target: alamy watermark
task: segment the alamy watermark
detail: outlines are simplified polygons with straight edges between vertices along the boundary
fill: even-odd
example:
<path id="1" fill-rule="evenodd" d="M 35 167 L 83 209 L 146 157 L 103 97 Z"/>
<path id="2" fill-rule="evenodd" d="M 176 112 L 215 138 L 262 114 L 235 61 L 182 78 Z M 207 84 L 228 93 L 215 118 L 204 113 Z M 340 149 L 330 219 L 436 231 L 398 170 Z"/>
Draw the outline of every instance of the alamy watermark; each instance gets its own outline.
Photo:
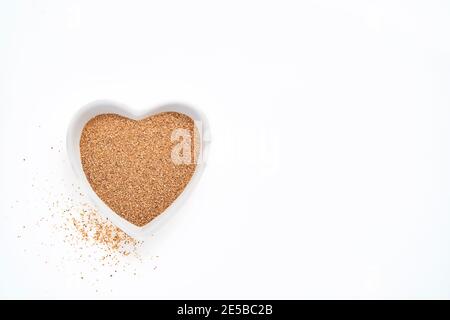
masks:
<path id="1" fill-rule="evenodd" d="M 194 126 L 193 130 L 188 129 L 184 128 L 177 128 L 172 131 L 171 136 L 171 141 L 173 144 L 171 152 L 171 158 L 172 162 L 176 165 L 184 165 L 197 164 L 202 163 L 203 159 L 203 129 L 201 121 L 194 121 Z"/>

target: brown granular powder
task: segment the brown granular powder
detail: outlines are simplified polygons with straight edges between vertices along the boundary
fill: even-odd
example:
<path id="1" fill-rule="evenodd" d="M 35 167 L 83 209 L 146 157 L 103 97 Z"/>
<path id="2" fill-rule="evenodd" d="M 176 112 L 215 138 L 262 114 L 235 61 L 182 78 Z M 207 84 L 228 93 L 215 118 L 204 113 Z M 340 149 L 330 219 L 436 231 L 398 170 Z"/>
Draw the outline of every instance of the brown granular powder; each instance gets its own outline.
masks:
<path id="1" fill-rule="evenodd" d="M 104 246 L 110 254 L 116 252 L 126 256 L 132 252 L 136 252 L 137 247 L 142 243 L 129 236 L 104 218 L 100 216 L 96 209 L 94 209 L 88 206 L 84 206 L 77 216 L 71 216 L 71 222 L 80 235 L 82 240 Z"/>
<path id="2" fill-rule="evenodd" d="M 105 114 L 97 116 L 90 120 L 83 129 L 80 141 L 80 152 L 83 169 L 92 188 L 103 201 L 115 212 L 130 222 L 138 226 L 144 226 L 165 210 L 182 192 L 190 180 L 197 166 L 194 161 L 188 164 L 177 164 L 172 161 L 172 149 L 177 142 L 172 142 L 172 132 L 177 129 L 186 129 L 192 138 L 191 149 L 192 154 L 197 155 L 198 137 L 194 121 L 186 115 L 174 112 L 164 112 L 138 121 L 129 119 L 115 114 Z"/>

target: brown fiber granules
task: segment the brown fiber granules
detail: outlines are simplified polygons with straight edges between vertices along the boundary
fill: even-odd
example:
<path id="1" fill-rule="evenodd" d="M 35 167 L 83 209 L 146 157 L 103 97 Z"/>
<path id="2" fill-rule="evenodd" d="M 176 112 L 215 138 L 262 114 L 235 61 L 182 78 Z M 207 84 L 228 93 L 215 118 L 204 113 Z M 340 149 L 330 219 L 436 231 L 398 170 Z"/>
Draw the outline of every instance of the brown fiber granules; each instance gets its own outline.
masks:
<path id="1" fill-rule="evenodd" d="M 165 112 L 138 121 L 129 119 L 115 114 L 105 114 L 94 117 L 85 126 L 82 132 L 80 143 L 80 152 L 83 169 L 92 188 L 103 201 L 115 212 L 130 222 L 138 226 L 144 226 L 161 213 L 178 197 L 190 180 L 196 168 L 195 161 L 180 164 L 173 161 L 172 156 L 174 147 L 179 141 L 173 141 L 173 131 L 182 129 L 192 137 L 191 149 L 193 161 L 198 153 L 198 136 L 194 121 L 186 115 L 174 112 Z"/>
<path id="2" fill-rule="evenodd" d="M 142 243 L 136 240 L 128 235 L 101 216 L 99 214 L 96 210 L 88 206 L 84 206 L 76 217 L 71 217 L 71 222 L 80 235 L 82 240 L 104 246 L 110 252 L 108 253 L 117 252 L 126 256 L 132 252 L 136 252 L 137 247 Z"/>

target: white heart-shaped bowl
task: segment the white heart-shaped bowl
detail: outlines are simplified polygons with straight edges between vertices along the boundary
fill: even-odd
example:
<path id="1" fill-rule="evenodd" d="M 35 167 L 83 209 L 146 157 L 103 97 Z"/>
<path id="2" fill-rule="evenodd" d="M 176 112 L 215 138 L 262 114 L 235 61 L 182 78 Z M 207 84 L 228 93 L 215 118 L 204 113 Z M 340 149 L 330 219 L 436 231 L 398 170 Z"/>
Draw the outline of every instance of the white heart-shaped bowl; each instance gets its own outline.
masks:
<path id="1" fill-rule="evenodd" d="M 201 175 L 205 167 L 211 138 L 209 125 L 205 116 L 200 110 L 184 104 L 176 103 L 167 104 L 147 110 L 144 112 L 138 112 L 128 107 L 123 104 L 107 100 L 97 100 L 86 105 L 77 112 L 68 128 L 67 137 L 67 150 L 70 162 L 83 187 L 102 215 L 126 233 L 136 239 L 143 240 L 147 238 L 153 233 L 178 211 L 198 182 Z M 136 226 L 120 216 L 104 203 L 95 192 L 88 181 L 82 167 L 80 152 L 80 140 L 82 131 L 87 122 L 94 117 L 101 114 L 110 113 L 117 114 L 131 119 L 138 120 L 163 112 L 171 112 L 169 111 L 185 114 L 193 119 L 199 131 L 201 144 L 200 149 L 200 154 L 195 171 L 191 179 L 183 191 L 168 208 L 147 224 L 141 227 Z"/>

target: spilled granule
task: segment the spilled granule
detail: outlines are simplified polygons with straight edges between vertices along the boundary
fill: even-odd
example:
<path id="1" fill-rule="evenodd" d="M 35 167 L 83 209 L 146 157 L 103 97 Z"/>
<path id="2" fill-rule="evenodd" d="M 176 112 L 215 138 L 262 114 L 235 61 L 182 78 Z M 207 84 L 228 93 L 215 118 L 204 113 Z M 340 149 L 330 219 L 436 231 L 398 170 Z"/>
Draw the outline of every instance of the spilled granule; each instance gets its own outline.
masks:
<path id="1" fill-rule="evenodd" d="M 137 254 L 136 253 L 137 248 L 143 243 L 134 239 L 115 226 L 108 220 L 102 217 L 97 210 L 89 207 L 80 210 L 78 217 L 71 216 L 71 221 L 74 227 L 79 234 L 81 239 L 89 243 L 102 246 L 109 252 L 116 252 L 125 256 L 127 256 L 131 253 Z"/>
<path id="2" fill-rule="evenodd" d="M 84 194 L 73 199 L 68 197 L 63 203 L 57 202 L 53 204 L 54 208 L 58 210 L 57 216 L 53 225 L 54 230 L 63 235 L 63 242 L 71 247 L 78 255 L 78 261 L 83 262 L 96 260 L 103 266 L 107 265 L 112 266 L 123 265 L 138 262 L 142 262 L 142 257 L 139 251 L 144 243 L 129 236 L 120 229 L 112 224 L 109 220 L 100 215 L 97 209 L 89 203 L 80 201 L 84 196 Z"/>

